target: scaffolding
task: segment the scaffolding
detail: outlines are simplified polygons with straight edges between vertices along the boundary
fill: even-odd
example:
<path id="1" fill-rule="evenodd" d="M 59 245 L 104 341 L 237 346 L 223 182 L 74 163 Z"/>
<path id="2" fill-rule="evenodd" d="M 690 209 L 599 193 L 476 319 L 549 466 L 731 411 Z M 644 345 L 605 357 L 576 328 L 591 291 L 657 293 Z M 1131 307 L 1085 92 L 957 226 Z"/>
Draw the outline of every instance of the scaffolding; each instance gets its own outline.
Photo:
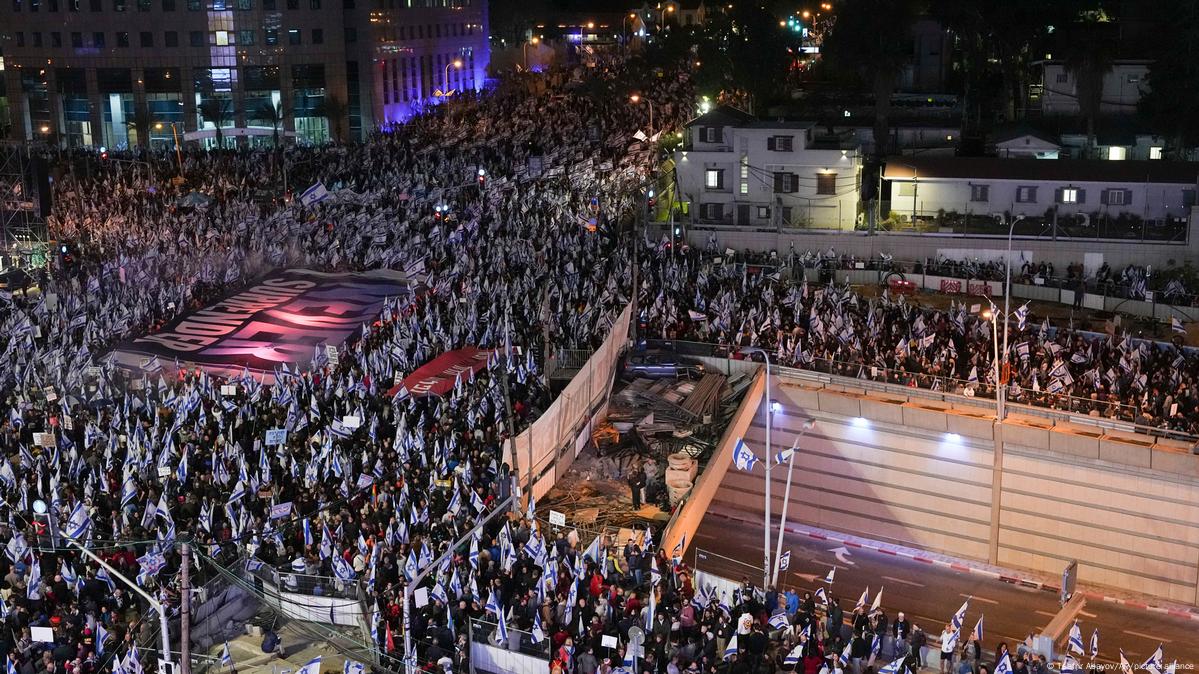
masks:
<path id="1" fill-rule="evenodd" d="M 49 198 L 41 199 L 40 189 L 49 189 L 47 180 L 40 186 L 34 164 L 40 160 L 28 144 L 16 142 L 0 143 L 0 271 L 13 267 L 28 268 L 43 266 L 47 263 L 49 250 L 49 238 L 46 219 L 41 207 L 43 201 L 49 204 Z"/>

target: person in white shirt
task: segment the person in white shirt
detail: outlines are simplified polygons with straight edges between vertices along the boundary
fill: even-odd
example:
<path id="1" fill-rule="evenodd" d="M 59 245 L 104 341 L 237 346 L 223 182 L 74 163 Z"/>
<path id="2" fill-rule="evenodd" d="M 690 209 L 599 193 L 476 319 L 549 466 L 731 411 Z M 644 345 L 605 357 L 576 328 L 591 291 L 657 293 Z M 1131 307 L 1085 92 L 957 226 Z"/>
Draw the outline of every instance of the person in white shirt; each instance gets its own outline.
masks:
<path id="1" fill-rule="evenodd" d="M 952 661 L 956 645 L 957 638 L 957 633 L 951 624 L 947 623 L 944 627 L 940 639 L 941 650 L 940 667 L 941 674 L 950 674 L 952 667 Z"/>

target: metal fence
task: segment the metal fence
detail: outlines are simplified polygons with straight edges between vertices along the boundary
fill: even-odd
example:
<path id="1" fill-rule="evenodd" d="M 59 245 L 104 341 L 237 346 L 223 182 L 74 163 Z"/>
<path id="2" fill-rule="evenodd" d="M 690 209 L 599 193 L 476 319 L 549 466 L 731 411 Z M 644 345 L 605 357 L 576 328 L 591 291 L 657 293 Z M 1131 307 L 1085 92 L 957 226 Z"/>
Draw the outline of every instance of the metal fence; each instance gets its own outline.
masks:
<path id="1" fill-rule="evenodd" d="M 850 363 L 826 359 L 814 359 L 808 363 L 797 363 L 788 359 L 778 363 L 772 356 L 772 373 L 822 384 L 836 384 L 904 397 L 915 397 L 949 403 L 977 406 L 985 413 L 994 414 L 995 386 L 980 379 L 989 376 L 990 372 L 979 372 L 980 381 L 974 382 L 952 377 L 927 375 L 857 363 Z M 1153 426 L 1138 425 L 1139 408 L 1134 405 L 1097 400 L 1060 393 L 1022 388 L 1016 396 L 1010 393 L 1004 400 L 1010 410 L 1054 420 L 1099 427 L 1106 429 L 1197 442 L 1199 438 L 1189 433 Z M 678 341 L 660 342 L 650 341 L 656 346 L 671 349 L 684 356 L 729 358 L 734 355 L 728 346 L 698 342 Z"/>
<path id="2" fill-rule="evenodd" d="M 551 641 L 546 634 L 539 642 L 534 643 L 532 632 L 515 628 L 510 624 L 506 624 L 507 642 L 501 639 L 498 622 L 478 618 L 470 620 L 470 643 L 484 644 L 543 660 L 549 665 Z"/>
<path id="3" fill-rule="evenodd" d="M 1010 226 L 1015 236 L 1044 239 L 1128 240 L 1161 243 L 1165 242 L 1186 243 L 1189 222 L 1186 217 L 1148 219 L 1128 213 L 1114 215 L 1097 211 L 1086 213 L 1060 213 L 1051 208 L 1041 215 L 1021 216 L 1013 226 L 1009 218 L 1001 214 L 962 212 L 939 210 L 892 210 L 877 223 L 880 231 L 924 234 L 1007 237 Z M 858 229 L 867 229 L 867 224 L 857 225 Z"/>

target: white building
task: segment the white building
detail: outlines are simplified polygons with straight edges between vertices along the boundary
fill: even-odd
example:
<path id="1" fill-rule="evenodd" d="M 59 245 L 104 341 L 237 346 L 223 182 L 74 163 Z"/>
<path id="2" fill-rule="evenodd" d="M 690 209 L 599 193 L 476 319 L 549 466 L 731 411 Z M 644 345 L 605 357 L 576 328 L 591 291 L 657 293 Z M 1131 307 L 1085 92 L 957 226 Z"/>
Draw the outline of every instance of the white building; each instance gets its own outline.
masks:
<path id="1" fill-rule="evenodd" d="M 689 122 L 686 129 L 684 148 L 674 154 L 680 198 L 693 223 L 778 228 L 812 228 L 852 230 L 857 220 L 861 163 L 856 141 L 847 143 L 819 137 L 812 122 L 763 121 L 734 108 L 721 106 Z"/>
<path id="2" fill-rule="evenodd" d="M 1115 60 L 1103 77 L 1102 96 L 1099 113 L 1126 115 L 1135 113 L 1137 104 L 1148 87 L 1146 80 L 1151 61 L 1138 59 Z M 1047 60 L 1042 62 L 1043 70 L 1043 88 L 1040 99 L 1042 113 L 1048 115 L 1077 115 L 1079 110 L 1076 74 L 1062 61 Z"/>
<path id="3" fill-rule="evenodd" d="M 1007 159 L 979 157 L 892 157 L 887 160 L 883 178 L 890 182 L 891 211 L 910 219 L 928 220 L 945 213 L 1037 217 L 1081 216 L 1089 219 L 1125 216 L 1149 223 L 1174 223 L 1187 220 L 1195 203 L 1199 164 L 1158 160 L 1136 161 Z"/>

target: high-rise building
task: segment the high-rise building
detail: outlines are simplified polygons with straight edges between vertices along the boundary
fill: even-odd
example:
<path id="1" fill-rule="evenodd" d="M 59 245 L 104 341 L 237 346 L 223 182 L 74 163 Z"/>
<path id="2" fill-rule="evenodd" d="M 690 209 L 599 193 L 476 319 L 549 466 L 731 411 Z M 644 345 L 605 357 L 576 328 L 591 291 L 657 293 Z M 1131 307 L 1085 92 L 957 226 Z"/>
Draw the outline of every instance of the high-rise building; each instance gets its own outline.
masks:
<path id="1" fill-rule="evenodd" d="M 0 117 L 0 128 L 10 125 L 10 138 L 58 143 L 64 147 L 99 146 L 118 149 L 146 143 L 169 146 L 175 133 L 211 146 L 217 142 L 217 126 L 223 143 L 270 144 L 277 131 L 300 142 L 358 139 L 380 125 L 405 119 L 421 107 L 441 101 L 447 87 L 453 92 L 482 88 L 489 60 L 486 0 L 1 0 L 0 5 Z"/>

